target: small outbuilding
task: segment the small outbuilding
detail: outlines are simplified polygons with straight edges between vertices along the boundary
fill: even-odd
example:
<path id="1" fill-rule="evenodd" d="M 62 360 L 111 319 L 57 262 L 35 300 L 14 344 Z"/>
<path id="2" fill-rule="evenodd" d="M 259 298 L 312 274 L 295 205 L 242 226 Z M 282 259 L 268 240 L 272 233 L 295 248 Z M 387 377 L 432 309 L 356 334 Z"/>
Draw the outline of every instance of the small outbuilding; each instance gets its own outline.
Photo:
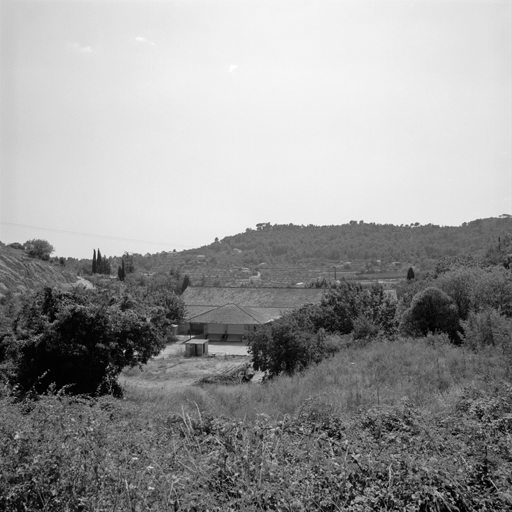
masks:
<path id="1" fill-rule="evenodd" d="M 194 357 L 206 355 L 208 354 L 208 340 L 204 339 L 191 339 L 185 343 L 185 357 Z"/>

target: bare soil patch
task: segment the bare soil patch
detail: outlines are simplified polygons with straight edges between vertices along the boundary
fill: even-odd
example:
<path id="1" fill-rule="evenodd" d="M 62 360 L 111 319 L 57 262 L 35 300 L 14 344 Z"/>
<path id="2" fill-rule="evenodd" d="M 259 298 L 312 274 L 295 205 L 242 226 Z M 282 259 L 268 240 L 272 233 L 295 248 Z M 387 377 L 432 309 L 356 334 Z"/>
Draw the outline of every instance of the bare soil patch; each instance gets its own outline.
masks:
<path id="1" fill-rule="evenodd" d="M 219 374 L 241 364 L 250 362 L 250 356 L 233 355 L 194 357 L 184 357 L 180 355 L 171 355 L 165 358 L 155 358 L 151 360 L 140 370 L 136 368 L 124 370 L 120 376 L 120 385 L 144 388 L 173 389 L 192 385 L 201 379 Z"/>

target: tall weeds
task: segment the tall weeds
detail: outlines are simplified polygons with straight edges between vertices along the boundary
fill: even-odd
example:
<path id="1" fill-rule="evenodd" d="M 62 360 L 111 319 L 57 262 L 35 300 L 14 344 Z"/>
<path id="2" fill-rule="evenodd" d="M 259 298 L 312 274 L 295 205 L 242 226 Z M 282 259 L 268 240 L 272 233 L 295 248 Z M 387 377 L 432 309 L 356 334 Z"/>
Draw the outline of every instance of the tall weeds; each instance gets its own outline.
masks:
<path id="1" fill-rule="evenodd" d="M 450 400 L 450 395 L 456 397 L 462 387 L 482 385 L 488 379 L 499 380 L 507 377 L 508 363 L 495 351 L 476 352 L 450 344 L 445 336 L 440 335 L 419 339 L 401 338 L 395 341 L 375 340 L 360 347 L 352 346 L 302 373 L 276 378 L 264 384 L 249 384 L 237 386 L 210 385 L 173 390 L 150 391 L 128 386 L 126 395 L 128 400 L 148 409 L 180 410 L 182 406 L 188 411 L 194 411 L 197 406 L 205 414 L 219 414 L 234 418 L 251 420 L 262 414 L 277 419 L 287 414 L 293 415 L 305 400 L 313 396 L 322 395 L 324 401 L 333 406 L 339 414 L 350 415 L 375 406 L 400 404 L 404 399 L 419 407 L 430 407 L 436 410 L 442 409 Z"/>
<path id="2" fill-rule="evenodd" d="M 38 402 L 13 403 L 7 398 L 0 399 L 1 422 L 0 427 L 0 509 L 12 511 L 39 510 L 127 511 L 208 510 L 223 511 L 390 510 L 510 510 L 512 499 L 510 491 L 510 436 L 512 432 L 512 386 L 495 382 L 492 390 L 462 388 L 456 402 L 441 415 L 433 415 L 405 400 L 394 406 L 371 407 L 351 417 L 340 416 L 335 405 L 330 405 L 324 395 L 305 400 L 294 416 L 285 415 L 278 422 L 262 414 L 249 422 L 205 414 L 199 409 L 172 414 L 162 410 L 151 415 L 128 403 L 105 398 L 95 401 L 57 396 L 42 397 Z"/>

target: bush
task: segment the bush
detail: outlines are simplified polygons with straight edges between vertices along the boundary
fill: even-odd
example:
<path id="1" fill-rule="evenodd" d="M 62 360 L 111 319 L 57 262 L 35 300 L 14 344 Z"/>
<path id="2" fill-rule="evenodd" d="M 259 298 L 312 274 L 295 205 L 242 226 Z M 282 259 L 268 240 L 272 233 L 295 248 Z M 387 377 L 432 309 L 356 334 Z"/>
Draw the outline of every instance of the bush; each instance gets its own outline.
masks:
<path id="1" fill-rule="evenodd" d="M 486 271 L 481 271 L 474 285 L 472 302 L 473 300 L 474 309 L 479 309 L 492 308 L 501 311 L 505 316 L 512 317 L 512 272 L 502 267 L 496 267 Z"/>
<path id="2" fill-rule="evenodd" d="M 343 281 L 339 284 L 327 290 L 320 304 L 310 309 L 312 319 L 317 329 L 322 328 L 331 333 L 346 334 L 351 333 L 356 325 L 360 326 L 363 317 L 376 328 L 376 332 L 381 332 L 387 335 L 393 334 L 396 330 L 395 316 L 396 312 L 396 304 L 385 296 L 383 288 L 378 284 L 365 289 L 358 283 Z"/>
<path id="3" fill-rule="evenodd" d="M 433 284 L 448 294 L 454 301 L 457 307 L 460 320 L 466 320 L 470 312 L 490 308 L 500 310 L 506 316 L 512 316 L 512 272 L 502 267 L 497 267 L 488 269 L 476 268 L 466 268 L 462 267 L 452 269 L 438 276 Z"/>
<path id="4" fill-rule="evenodd" d="M 51 255 L 55 250 L 51 244 L 45 240 L 39 239 L 32 239 L 25 242 L 24 247 L 30 256 L 46 261 L 48 261 Z"/>
<path id="5" fill-rule="evenodd" d="M 429 287 L 415 295 L 411 303 L 411 307 L 403 313 L 400 325 L 400 331 L 407 335 L 425 336 L 429 333 L 444 332 L 448 334 L 453 341 L 459 340 L 457 333 L 459 326 L 457 308 L 451 298 L 444 292 L 438 288 L 434 287 Z"/>
<path id="6" fill-rule="evenodd" d="M 463 343 L 473 350 L 477 350 L 487 346 L 492 346 L 501 347 L 507 352 L 512 346 L 512 342 L 511 338 L 512 328 L 511 321 L 503 316 L 499 311 L 488 308 L 477 312 L 471 312 L 467 320 L 462 322 L 463 334 Z"/>
<path id="7" fill-rule="evenodd" d="M 435 285 L 451 297 L 457 307 L 458 315 L 461 320 L 465 320 L 468 316 L 469 312 L 476 306 L 474 299 L 474 290 L 480 276 L 484 271 L 480 269 L 468 268 L 457 268 L 442 274 L 435 280 Z"/>
<path id="8" fill-rule="evenodd" d="M 11 335 L 4 337 L 3 343 L 8 365 L 11 370 L 10 381 L 25 393 L 31 390 L 39 393 L 45 392 L 53 383 L 57 389 L 69 386 L 69 391 L 74 394 L 113 393 L 120 396 L 121 390 L 116 380 L 124 366 L 139 366 L 147 362 L 150 357 L 158 354 L 164 345 L 161 326 L 164 321 L 160 310 L 145 310 L 141 304 L 127 296 L 119 297 L 110 292 L 87 291 L 78 289 L 71 292 L 64 292 L 56 289 L 47 288 L 25 298 L 20 311 L 12 326 Z"/>
<path id="9" fill-rule="evenodd" d="M 56 511 L 128 510 L 133 511 L 196 510 L 225 511 L 346 511 L 386 510 L 391 511 L 511 511 L 510 473 L 510 444 L 512 404 L 512 388 L 501 383 L 490 390 L 459 388 L 456 402 L 442 414 L 430 414 L 407 401 L 342 416 L 326 396 L 316 396 L 304 402 L 297 414 L 274 420 L 262 413 L 252 422 L 195 413 L 170 414 L 160 407 L 151 409 L 151 422 L 147 419 L 148 408 L 135 406 L 128 401 L 90 400 L 56 396 L 44 397 L 35 404 L 13 403 L 0 398 L 0 409 L 3 413 L 0 437 L 0 510 L 17 511 L 49 510 Z"/>
<path id="10" fill-rule="evenodd" d="M 352 335 L 343 335 L 331 334 L 326 336 L 323 346 L 324 353 L 326 357 L 333 356 L 339 352 L 344 348 L 350 346 L 352 339 Z"/>
<path id="11" fill-rule="evenodd" d="M 256 329 L 249 334 L 248 341 L 249 352 L 252 356 L 254 369 L 265 372 L 267 377 L 271 378 L 283 373 L 290 375 L 299 370 L 304 369 L 313 363 L 319 362 L 325 356 L 324 344 L 326 335 L 322 329 L 314 333 L 314 327 L 307 315 L 301 309 L 284 315 L 270 326 L 263 326 Z"/>
<path id="12" fill-rule="evenodd" d="M 380 330 L 378 325 L 374 323 L 371 319 L 364 315 L 360 315 L 354 320 L 353 340 L 364 339 L 369 339 L 378 336 Z"/>

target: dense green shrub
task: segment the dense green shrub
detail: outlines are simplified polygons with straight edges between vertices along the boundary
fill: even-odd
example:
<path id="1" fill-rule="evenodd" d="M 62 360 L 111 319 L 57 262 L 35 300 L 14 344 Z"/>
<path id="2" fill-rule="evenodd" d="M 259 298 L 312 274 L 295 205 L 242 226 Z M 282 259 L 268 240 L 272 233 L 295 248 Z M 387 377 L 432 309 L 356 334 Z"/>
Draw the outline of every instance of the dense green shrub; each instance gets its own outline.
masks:
<path id="1" fill-rule="evenodd" d="M 396 304 L 385 295 L 383 288 L 379 285 L 373 285 L 368 288 L 364 288 L 358 283 L 342 280 L 339 284 L 328 289 L 319 305 L 310 309 L 310 314 L 317 329 L 322 328 L 331 333 L 346 334 L 353 332 L 356 319 L 360 325 L 362 318 L 366 319 L 366 323 L 375 326 L 377 331 L 388 335 L 394 333 L 396 329 L 395 317 L 396 313 Z"/>
<path id="2" fill-rule="evenodd" d="M 49 260 L 50 256 L 55 250 L 53 246 L 47 241 L 42 239 L 32 239 L 25 242 L 24 247 L 29 255 L 42 260 L 47 261 Z"/>
<path id="3" fill-rule="evenodd" d="M 352 335 L 354 340 L 365 339 L 369 339 L 378 336 L 379 332 L 380 332 L 379 325 L 375 323 L 369 318 L 365 315 L 360 315 L 353 321 L 353 331 Z"/>
<path id="4" fill-rule="evenodd" d="M 268 326 L 263 326 L 252 331 L 248 338 L 248 348 L 253 360 L 254 369 L 265 372 L 270 379 L 282 373 L 290 375 L 297 371 L 305 368 L 312 364 L 320 361 L 325 356 L 324 345 L 326 336 L 323 330 L 315 331 L 314 327 L 304 310 L 298 310 L 285 315 Z"/>
<path id="5" fill-rule="evenodd" d="M 452 299 L 444 292 L 438 288 L 434 287 L 429 287 L 415 295 L 411 303 L 411 307 L 403 313 L 400 325 L 400 329 L 404 334 L 424 336 L 429 333 L 444 332 L 448 334 L 452 340 L 457 340 L 457 331 L 459 326 L 457 309 Z"/>
<path id="6" fill-rule="evenodd" d="M 11 333 L 3 338 L 4 352 L 9 360 L 11 372 L 8 379 L 23 392 L 32 391 L 44 392 L 53 384 L 59 389 L 66 386 L 70 393 L 88 394 L 112 392 L 120 394 L 117 376 L 124 367 L 144 364 L 164 347 L 163 331 L 166 321 L 163 308 L 148 309 L 140 302 L 128 296 L 119 296 L 109 292 L 89 291 L 76 289 L 71 292 L 64 292 L 56 289 L 46 288 L 41 291 L 24 297 L 20 310 L 12 325 Z"/>
<path id="7" fill-rule="evenodd" d="M 370 408 L 353 416 L 340 415 L 324 396 L 307 399 L 296 414 L 273 420 L 263 414 L 251 422 L 207 415 L 156 411 L 150 418 L 127 401 L 113 401 L 109 398 L 88 401 L 69 397 L 49 396 L 29 405 L 1 399 L 0 448 L 0 509 L 11 511 L 37 510 L 68 511 L 72 510 L 217 511 L 354 511 L 379 510 L 421 512 L 435 511 L 504 511 L 512 508 L 510 446 L 512 403 L 512 391 L 509 385 L 497 384 L 488 389 L 462 388 L 454 405 L 439 414 L 430 414 L 405 400 L 398 405 Z"/>
<path id="8" fill-rule="evenodd" d="M 474 310 L 489 308 L 500 310 L 505 316 L 512 317 L 512 272 L 500 266 L 489 269 L 480 272 L 474 282 L 473 293 L 472 299 L 474 304 Z"/>
<path id="9" fill-rule="evenodd" d="M 502 266 L 487 268 L 466 268 L 462 267 L 453 269 L 442 274 L 434 281 L 434 285 L 447 293 L 456 303 L 460 320 L 465 320 L 470 312 L 489 308 L 498 309 L 507 316 L 512 316 L 512 272 L 502 267 Z"/>
<path id="10" fill-rule="evenodd" d="M 402 303 L 405 308 L 410 307 L 412 300 L 416 294 L 432 286 L 441 289 L 452 298 L 457 308 L 457 312 L 460 320 L 466 320 L 470 312 L 488 308 L 499 309 L 505 316 L 512 316 L 512 272 L 501 266 L 483 268 L 478 266 L 474 262 L 465 266 L 460 263 L 452 262 L 451 266 L 445 262 L 446 266 L 442 266 L 440 261 L 438 270 L 431 273 L 423 279 L 405 282 L 399 287 L 398 292 Z"/>
<path id="11" fill-rule="evenodd" d="M 467 318 L 470 311 L 478 307 L 475 302 L 474 291 L 482 273 L 486 273 L 482 269 L 468 268 L 460 267 L 442 274 L 435 280 L 435 286 L 441 289 L 452 298 L 457 308 L 459 319 L 464 320 Z"/>
<path id="12" fill-rule="evenodd" d="M 463 340 L 464 344 L 474 350 L 478 350 L 487 346 L 500 347 L 507 352 L 512 349 L 512 324 L 511 320 L 503 316 L 498 310 L 487 308 L 476 312 L 471 312 L 466 320 L 461 322 L 463 330 Z"/>
<path id="13" fill-rule="evenodd" d="M 326 334 L 341 336 L 352 333 L 355 339 L 370 338 L 374 336 L 395 334 L 396 328 L 396 304 L 387 298 L 382 287 L 376 285 L 366 289 L 356 283 L 343 281 L 338 285 L 328 288 L 320 304 L 314 305 L 307 305 L 282 317 L 271 325 L 257 328 L 248 337 L 250 352 L 253 358 L 254 367 L 265 372 L 268 377 L 274 377 L 282 373 L 291 374 L 310 365 L 339 350 L 337 344 L 330 341 L 326 345 Z"/>

